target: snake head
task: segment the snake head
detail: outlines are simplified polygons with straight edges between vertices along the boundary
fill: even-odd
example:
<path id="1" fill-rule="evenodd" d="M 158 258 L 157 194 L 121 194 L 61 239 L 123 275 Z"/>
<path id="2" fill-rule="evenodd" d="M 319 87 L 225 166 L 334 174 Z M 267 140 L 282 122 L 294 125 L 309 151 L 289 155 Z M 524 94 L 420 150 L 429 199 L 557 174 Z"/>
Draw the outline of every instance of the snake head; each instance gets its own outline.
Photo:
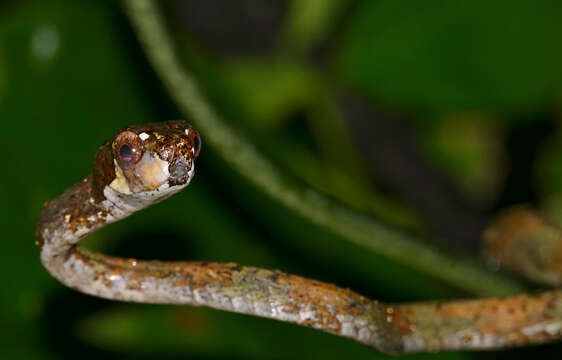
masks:
<path id="1" fill-rule="evenodd" d="M 199 133 L 185 121 L 169 121 L 167 122 L 125 127 L 111 140 L 102 146 L 98 152 L 94 168 L 94 180 L 98 185 L 99 192 L 104 193 L 109 190 L 125 195 L 133 195 L 142 196 L 150 193 L 153 198 L 155 192 L 164 195 L 172 189 L 178 190 L 188 185 L 194 173 L 194 162 L 200 151 L 201 141 Z"/>

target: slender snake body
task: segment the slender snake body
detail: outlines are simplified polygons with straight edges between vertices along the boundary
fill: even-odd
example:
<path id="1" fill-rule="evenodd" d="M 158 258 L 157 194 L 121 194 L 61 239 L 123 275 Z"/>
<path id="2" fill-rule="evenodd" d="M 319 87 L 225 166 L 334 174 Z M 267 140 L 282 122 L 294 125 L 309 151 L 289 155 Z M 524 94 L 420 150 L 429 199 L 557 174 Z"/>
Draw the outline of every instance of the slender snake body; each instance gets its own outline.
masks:
<path id="1" fill-rule="evenodd" d="M 192 178 L 201 140 L 196 130 L 182 120 L 128 127 L 100 147 L 96 156 L 93 173 L 48 203 L 39 218 L 37 230 L 41 261 L 49 273 L 64 284 L 84 293 L 115 300 L 205 306 L 296 323 L 350 338 L 384 352 L 395 353 L 452 349 L 488 349 L 558 339 L 562 328 L 562 294 L 556 291 L 533 295 L 521 295 L 508 298 L 410 304 L 383 304 L 334 285 L 281 272 L 242 266 L 232 263 L 184 262 L 164 262 L 117 258 L 89 251 L 75 245 L 83 238 L 106 225 L 124 218 L 139 210 L 165 199 L 186 187 Z"/>

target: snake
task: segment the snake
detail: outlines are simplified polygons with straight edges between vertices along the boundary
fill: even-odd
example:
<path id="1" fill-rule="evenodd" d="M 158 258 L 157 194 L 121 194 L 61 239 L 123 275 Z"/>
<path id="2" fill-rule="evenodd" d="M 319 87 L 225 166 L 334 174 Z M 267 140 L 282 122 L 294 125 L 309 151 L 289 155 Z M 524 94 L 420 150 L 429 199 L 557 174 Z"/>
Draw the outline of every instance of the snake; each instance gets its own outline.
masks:
<path id="1" fill-rule="evenodd" d="M 79 241 L 105 226 L 125 218 L 149 206 L 165 200 L 188 186 L 195 174 L 195 162 L 201 151 L 201 136 L 195 128 L 181 120 L 125 127 L 101 146 L 96 154 L 92 173 L 46 204 L 39 217 L 36 231 L 41 263 L 52 276 L 63 284 L 80 292 L 103 298 L 131 302 L 202 306 L 294 323 L 348 338 L 386 353 L 392 354 L 425 351 L 472 349 L 492 349 L 529 343 L 537 343 L 559 339 L 562 328 L 562 294 L 558 291 L 517 295 L 504 298 L 423 302 L 407 304 L 382 303 L 336 285 L 283 272 L 230 263 L 191 261 L 166 262 L 116 257 L 91 251 L 77 245 Z"/>

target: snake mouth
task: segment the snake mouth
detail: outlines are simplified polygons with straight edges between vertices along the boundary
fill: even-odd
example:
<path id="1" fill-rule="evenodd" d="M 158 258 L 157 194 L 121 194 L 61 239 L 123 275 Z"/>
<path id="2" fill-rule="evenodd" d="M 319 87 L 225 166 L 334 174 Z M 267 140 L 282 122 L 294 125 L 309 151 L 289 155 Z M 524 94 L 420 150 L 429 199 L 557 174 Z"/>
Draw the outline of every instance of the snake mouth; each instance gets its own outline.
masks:
<path id="1" fill-rule="evenodd" d="M 169 167 L 169 163 L 160 159 L 157 155 L 146 151 L 138 163 L 129 168 L 123 169 L 115 161 L 115 178 L 108 186 L 119 192 L 125 194 L 139 193 L 148 191 L 157 190 L 167 183 L 170 178 Z"/>
<path id="2" fill-rule="evenodd" d="M 140 161 L 130 168 L 122 169 L 115 161 L 115 179 L 108 185 L 114 190 L 124 194 L 140 193 L 150 191 L 162 189 L 165 187 L 187 185 L 193 175 L 194 169 L 193 162 L 188 161 L 185 157 L 180 157 L 176 159 L 171 163 L 160 159 L 158 155 L 151 152 L 145 152 Z"/>

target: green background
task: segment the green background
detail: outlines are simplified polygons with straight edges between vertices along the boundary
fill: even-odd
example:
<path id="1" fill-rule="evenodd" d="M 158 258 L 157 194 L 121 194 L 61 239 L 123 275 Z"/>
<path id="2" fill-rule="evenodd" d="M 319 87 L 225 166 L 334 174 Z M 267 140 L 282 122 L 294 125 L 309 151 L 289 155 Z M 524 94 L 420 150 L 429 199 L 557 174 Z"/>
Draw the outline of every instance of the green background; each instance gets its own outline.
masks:
<path id="1" fill-rule="evenodd" d="M 232 123 L 288 174 L 352 207 L 431 239 L 424 217 L 392 193 L 375 185 L 377 178 L 369 175 L 332 94 L 347 90 L 372 103 L 406 115 L 425 159 L 449 179 L 472 205 L 488 213 L 517 201 L 532 202 L 556 220 L 562 220 L 562 107 L 562 9 L 557 1 L 423 1 L 293 1 L 269 2 L 283 9 L 272 46 L 231 48 L 222 37 L 203 37 L 178 14 L 198 2 L 165 2 L 163 10 L 178 49 L 219 112 Z M 385 358 L 381 354 L 347 340 L 292 325 L 201 308 L 116 303 L 79 294 L 60 285 L 42 269 L 34 241 L 34 225 L 43 204 L 89 173 L 97 147 L 123 126 L 183 117 L 152 71 L 119 2 L 54 0 L 50 1 L 8 1 L 0 5 L 0 113 L 4 159 L 0 180 L 2 239 L 0 255 L 0 352 L 7 358 L 313 358 Z M 388 260 L 379 258 L 292 213 L 253 187 L 228 166 L 212 148 L 206 147 L 203 133 L 203 151 L 197 163 L 197 175 L 187 191 L 92 236 L 86 246 L 118 255 L 151 259 L 234 261 L 242 264 L 279 269 L 335 283 L 386 301 L 441 299 L 470 295 Z M 549 130 L 536 141 L 536 154 L 527 160 L 529 173 L 515 184 L 523 193 L 503 197 L 511 169 L 525 149 L 509 143 L 509 134 L 540 128 Z M 509 359 L 536 356 L 555 359 L 561 351 L 559 344 L 498 353 Z M 446 353 L 406 356 L 410 358 L 465 359 L 490 356 L 482 353 Z M 213 24 L 219 34 L 228 34 L 220 22 Z M 240 4 L 248 12 L 257 4 L 247 1 Z"/>

